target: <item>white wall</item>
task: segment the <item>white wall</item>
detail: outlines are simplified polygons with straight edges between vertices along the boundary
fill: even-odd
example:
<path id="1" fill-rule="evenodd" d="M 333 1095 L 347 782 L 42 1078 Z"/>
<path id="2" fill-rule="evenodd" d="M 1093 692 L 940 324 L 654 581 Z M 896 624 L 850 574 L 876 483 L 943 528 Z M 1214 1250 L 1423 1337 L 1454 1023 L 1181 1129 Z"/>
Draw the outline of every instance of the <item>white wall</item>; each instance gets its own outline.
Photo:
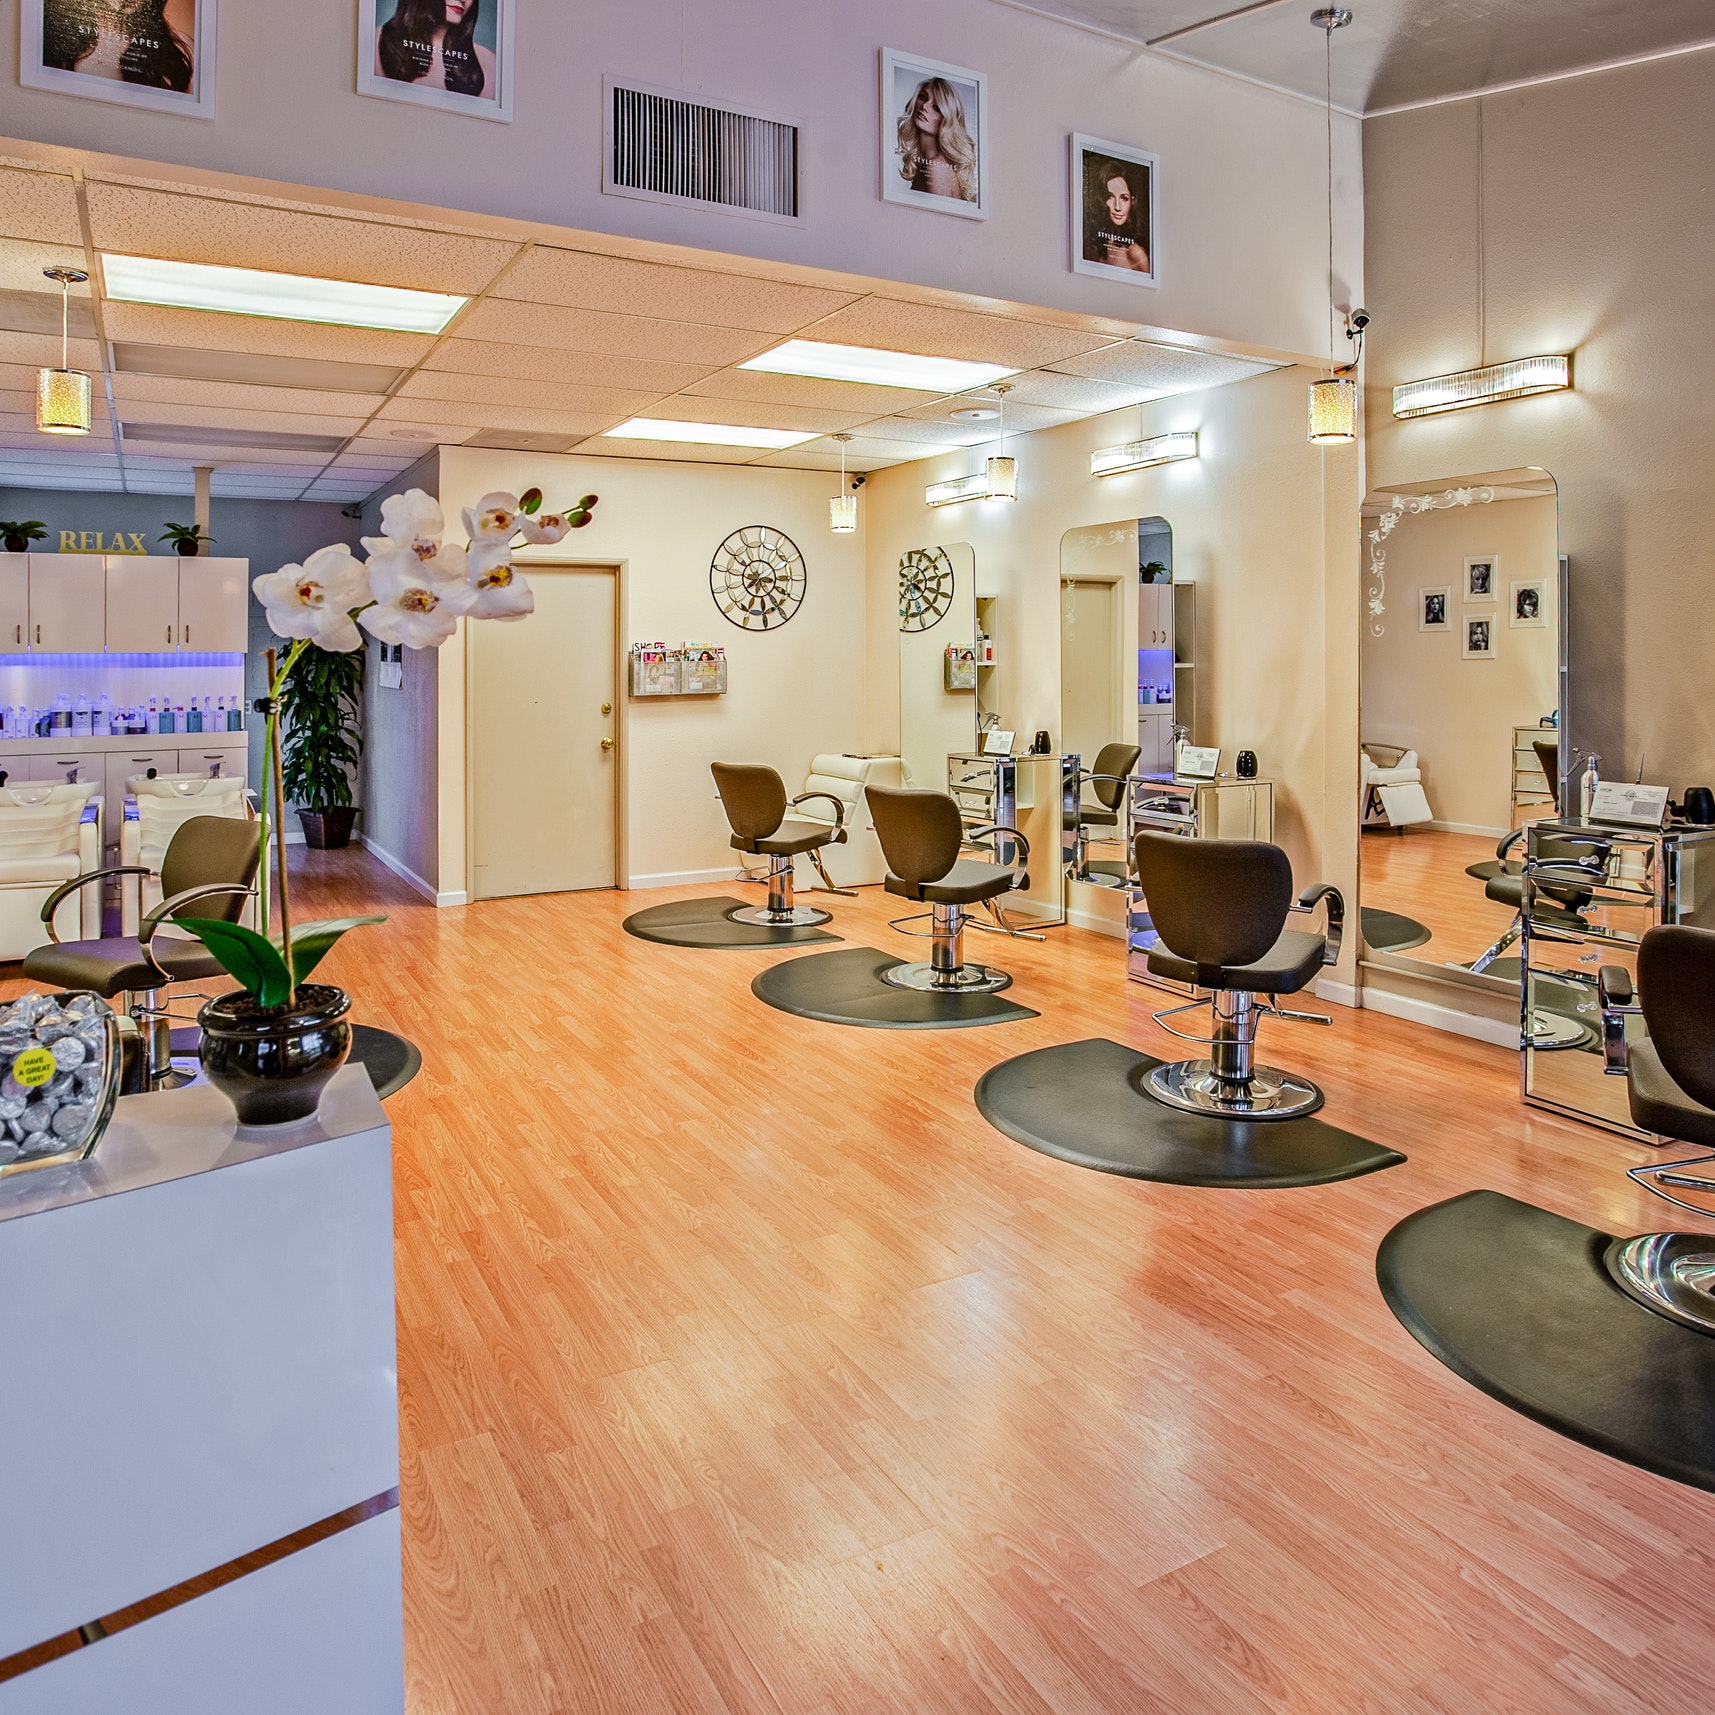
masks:
<path id="1" fill-rule="evenodd" d="M 443 208 L 894 279 L 1314 354 L 1327 348 L 1323 114 L 1316 105 L 1126 46 L 991 0 L 874 0 L 860 8 L 827 0 L 631 0 L 521 6 L 515 122 L 503 125 L 355 94 L 353 0 L 297 0 L 290 6 L 221 3 L 216 118 L 205 122 L 18 87 L 16 29 L 0 30 L 5 133 L 20 140 Z M 600 194 L 603 74 L 642 79 L 802 122 L 804 223 L 796 226 Z M 878 50 L 885 45 L 984 71 L 990 76 L 992 218 L 982 223 L 884 203 L 878 198 Z M 1068 135 L 1074 130 L 1147 148 L 1162 157 L 1158 290 L 1073 275 L 1068 268 Z M 1358 275 L 1361 178 L 1357 122 L 1340 119 L 1336 129 L 1341 275 Z"/>
<path id="2" fill-rule="evenodd" d="M 531 558 L 620 564 L 622 642 L 712 640 L 727 649 L 730 690 L 720 698 L 629 699 L 622 684 L 619 735 L 627 811 L 622 829 L 621 883 L 638 887 L 733 874 L 738 864 L 708 768 L 713 760 L 767 763 L 780 771 L 791 790 L 801 789 L 813 754 L 861 749 L 865 666 L 864 567 L 861 537 L 832 535 L 826 506 L 838 480 L 819 473 L 442 448 L 439 497 L 450 521 L 489 490 L 541 487 L 552 507 L 593 491 L 601 496 L 592 524 L 551 548 L 521 548 L 514 562 L 527 573 Z M 729 531 L 760 522 L 782 529 L 799 547 L 808 568 L 805 600 L 789 624 L 767 633 L 744 632 L 721 617 L 709 593 L 710 560 Z M 439 892 L 458 895 L 466 889 L 465 660 L 462 642 L 454 639 L 439 653 L 435 779 Z"/>

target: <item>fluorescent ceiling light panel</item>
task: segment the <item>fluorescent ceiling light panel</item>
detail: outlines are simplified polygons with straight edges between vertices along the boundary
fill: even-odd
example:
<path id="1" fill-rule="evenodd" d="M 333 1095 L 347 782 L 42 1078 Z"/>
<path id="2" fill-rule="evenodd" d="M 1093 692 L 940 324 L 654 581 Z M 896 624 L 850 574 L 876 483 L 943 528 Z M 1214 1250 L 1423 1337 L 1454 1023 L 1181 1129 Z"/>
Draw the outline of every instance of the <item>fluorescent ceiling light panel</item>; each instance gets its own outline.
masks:
<path id="1" fill-rule="evenodd" d="M 1199 457 L 1197 432 L 1181 432 L 1168 434 L 1095 450 L 1090 455 L 1091 476 L 1101 477 L 1170 462 Z"/>
<path id="2" fill-rule="evenodd" d="M 1570 355 L 1542 355 L 1415 381 L 1394 387 L 1392 413 L 1397 418 L 1410 418 L 1570 388 L 1572 384 Z"/>
<path id="3" fill-rule="evenodd" d="M 941 394 L 961 392 L 1018 373 L 1015 367 L 839 344 L 794 339 L 736 366 L 744 370 L 880 385 Z"/>
<path id="4" fill-rule="evenodd" d="M 634 418 L 604 432 L 603 437 L 779 450 L 819 438 L 820 431 L 805 432 L 736 425 L 643 418 Z"/>
<path id="5" fill-rule="evenodd" d="M 439 334 L 467 301 L 465 297 L 243 268 L 104 254 L 102 264 L 106 297 L 120 301 L 422 334 Z"/>

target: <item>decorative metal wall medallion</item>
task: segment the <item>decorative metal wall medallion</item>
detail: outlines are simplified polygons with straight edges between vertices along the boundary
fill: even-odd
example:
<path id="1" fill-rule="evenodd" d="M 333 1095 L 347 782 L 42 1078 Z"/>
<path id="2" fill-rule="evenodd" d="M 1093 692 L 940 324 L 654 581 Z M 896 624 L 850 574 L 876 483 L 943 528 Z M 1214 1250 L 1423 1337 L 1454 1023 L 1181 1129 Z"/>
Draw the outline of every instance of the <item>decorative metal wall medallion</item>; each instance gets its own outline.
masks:
<path id="1" fill-rule="evenodd" d="M 899 627 L 902 632 L 919 632 L 929 630 L 944 617 L 951 607 L 955 589 L 955 575 L 951 561 L 943 548 L 909 550 L 899 561 Z"/>
<path id="2" fill-rule="evenodd" d="M 721 544 L 711 561 L 710 586 L 714 601 L 725 619 L 744 630 L 763 631 L 780 627 L 792 618 L 803 601 L 807 582 L 804 558 L 789 536 L 771 527 L 753 524 L 733 532 Z"/>

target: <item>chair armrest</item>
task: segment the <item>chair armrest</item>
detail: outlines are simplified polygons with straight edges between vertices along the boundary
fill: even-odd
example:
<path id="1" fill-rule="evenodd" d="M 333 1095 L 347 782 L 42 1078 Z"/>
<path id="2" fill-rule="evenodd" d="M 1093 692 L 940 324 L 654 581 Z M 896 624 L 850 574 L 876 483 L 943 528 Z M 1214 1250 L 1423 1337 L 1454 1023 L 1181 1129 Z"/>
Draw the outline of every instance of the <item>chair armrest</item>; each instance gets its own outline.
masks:
<path id="1" fill-rule="evenodd" d="M 822 799 L 830 803 L 835 807 L 836 817 L 836 834 L 844 831 L 845 802 L 829 792 L 811 791 L 790 800 L 790 807 L 796 807 L 812 799 Z"/>
<path id="2" fill-rule="evenodd" d="M 153 935 L 161 923 L 174 917 L 183 908 L 202 899 L 218 896 L 242 895 L 248 898 L 254 893 L 254 888 L 241 883 L 212 883 L 184 890 L 163 901 L 143 917 L 139 926 L 138 940 L 146 958 L 152 958 L 148 951 Z"/>
<path id="3" fill-rule="evenodd" d="M 41 919 L 46 926 L 52 941 L 58 944 L 58 935 L 54 932 L 53 918 L 58 906 L 70 894 L 93 882 L 116 876 L 135 875 L 146 877 L 151 873 L 145 868 L 121 865 L 91 871 L 70 880 L 55 888 L 45 901 L 41 909 Z"/>
<path id="4" fill-rule="evenodd" d="M 1506 835 L 1496 844 L 1496 857 L 1504 862 L 1508 859 L 1511 849 L 1525 837 L 1526 829 L 1522 827 L 1513 830 Z"/>
<path id="5" fill-rule="evenodd" d="M 1028 882 L 1024 866 L 1029 863 L 1030 843 L 1027 837 L 1015 828 L 1002 824 L 984 824 L 964 831 L 963 844 L 982 847 L 984 842 L 978 837 L 983 835 L 998 836 L 1003 834 L 1016 841 L 1022 847 L 1023 861 L 1014 868 L 1014 889 L 1027 886 Z M 998 858 L 998 851 L 991 840 L 987 848 Z"/>
<path id="6" fill-rule="evenodd" d="M 1602 965 L 1598 973 L 1598 997 L 1601 1020 L 1605 1075 L 1625 1076 L 1628 1071 L 1628 1050 L 1625 1020 L 1627 1016 L 1640 1014 L 1630 973 L 1622 966 Z"/>
<path id="7" fill-rule="evenodd" d="M 1323 883 L 1307 887 L 1290 909 L 1294 912 L 1312 912 L 1318 903 L 1325 903 L 1326 922 L 1323 966 L 1331 966 L 1337 963 L 1342 945 L 1345 908 L 1343 896 L 1334 885 Z"/>

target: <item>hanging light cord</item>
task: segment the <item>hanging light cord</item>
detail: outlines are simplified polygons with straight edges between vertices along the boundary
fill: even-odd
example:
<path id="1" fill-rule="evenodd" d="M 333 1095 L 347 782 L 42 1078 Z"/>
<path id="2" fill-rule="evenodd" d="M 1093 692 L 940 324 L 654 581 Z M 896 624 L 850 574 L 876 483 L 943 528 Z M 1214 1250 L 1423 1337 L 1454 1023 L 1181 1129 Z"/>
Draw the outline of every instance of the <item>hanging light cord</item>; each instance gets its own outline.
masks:
<path id="1" fill-rule="evenodd" d="M 62 369 L 69 369 L 69 280 L 62 280 Z"/>
<path id="2" fill-rule="evenodd" d="M 1334 371 L 1334 354 L 1333 303 L 1335 288 L 1333 226 L 1331 60 L 1331 44 L 1334 25 L 1331 19 L 1325 30 L 1325 97 L 1327 176 L 1328 289 L 1329 295 L 1328 329 L 1330 370 Z"/>

